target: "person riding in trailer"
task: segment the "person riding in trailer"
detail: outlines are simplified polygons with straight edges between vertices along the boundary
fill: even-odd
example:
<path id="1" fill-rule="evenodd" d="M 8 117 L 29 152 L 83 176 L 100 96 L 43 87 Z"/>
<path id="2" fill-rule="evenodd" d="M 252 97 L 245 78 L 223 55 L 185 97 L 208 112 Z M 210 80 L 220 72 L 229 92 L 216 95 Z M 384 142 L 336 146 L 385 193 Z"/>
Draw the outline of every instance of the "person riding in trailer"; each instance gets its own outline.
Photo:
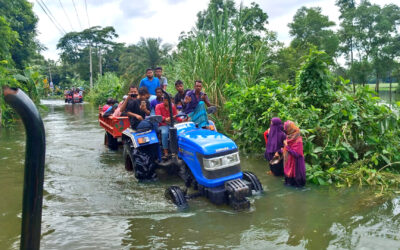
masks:
<path id="1" fill-rule="evenodd" d="M 163 103 L 157 105 L 155 110 L 155 114 L 161 116 L 162 120 L 159 124 L 159 130 L 161 133 L 162 145 L 164 155 L 162 159 L 166 159 L 168 155 L 168 140 L 169 130 L 171 122 L 171 119 L 169 109 L 168 99 L 166 95 L 164 95 L 163 102 Z M 179 122 L 182 122 L 182 118 L 176 117 L 177 113 L 176 107 L 172 103 L 172 111 L 174 119 Z"/>
<path id="2" fill-rule="evenodd" d="M 195 83 L 194 90 L 188 91 L 185 97 L 184 102 L 186 106 L 183 112 L 188 115 L 190 121 L 194 122 L 197 126 L 201 128 L 206 127 L 206 129 L 209 125 L 206 107 L 204 106 L 210 107 L 211 105 L 209 101 L 208 97 L 205 93 L 201 91 L 202 89 L 202 80 L 196 80 Z"/>
<path id="3" fill-rule="evenodd" d="M 162 89 L 163 88 L 160 87 L 156 88 L 156 99 L 155 99 L 150 102 L 151 114 L 154 115 L 155 113 L 155 109 L 157 105 L 163 103 L 163 94 Z"/>
<path id="4" fill-rule="evenodd" d="M 129 88 L 129 93 L 128 91 L 127 97 L 124 101 L 120 107 L 121 115 L 123 114 L 126 115 L 126 107 L 130 105 L 137 99 L 138 93 L 138 88 L 135 86 L 131 85 Z"/>
<path id="5" fill-rule="evenodd" d="M 155 75 L 154 74 L 153 69 L 149 68 L 147 69 L 146 70 L 146 77 L 141 80 L 139 86 L 139 88 L 146 87 L 150 95 L 150 101 L 151 101 L 156 98 L 156 93 L 155 91 L 157 87 L 160 87 L 160 82 L 158 78 L 153 76 Z"/>
<path id="6" fill-rule="evenodd" d="M 149 115 L 150 115 L 150 104 L 146 97 L 149 93 L 145 87 L 141 88 L 139 88 L 139 94 L 138 99 L 134 100 L 134 101 L 129 103 L 126 108 L 126 112 L 130 120 L 131 126 L 131 128 L 135 130 L 138 129 L 150 129 L 153 127 L 151 123 L 144 118 Z"/>
<path id="7" fill-rule="evenodd" d="M 177 80 L 175 83 L 175 87 L 177 91 L 177 93 L 174 98 L 174 102 L 176 106 L 177 110 L 182 111 L 180 110 L 184 110 L 185 106 L 184 100 L 186 95 L 188 91 L 191 91 L 188 89 L 184 90 L 184 86 L 182 81 L 181 80 Z"/>
<path id="8" fill-rule="evenodd" d="M 163 76 L 162 75 L 163 71 L 162 67 L 157 67 L 154 72 L 155 76 L 156 77 L 158 78 L 160 83 L 160 87 L 164 89 L 162 90 L 166 90 L 166 89 L 168 85 L 167 78 Z"/>

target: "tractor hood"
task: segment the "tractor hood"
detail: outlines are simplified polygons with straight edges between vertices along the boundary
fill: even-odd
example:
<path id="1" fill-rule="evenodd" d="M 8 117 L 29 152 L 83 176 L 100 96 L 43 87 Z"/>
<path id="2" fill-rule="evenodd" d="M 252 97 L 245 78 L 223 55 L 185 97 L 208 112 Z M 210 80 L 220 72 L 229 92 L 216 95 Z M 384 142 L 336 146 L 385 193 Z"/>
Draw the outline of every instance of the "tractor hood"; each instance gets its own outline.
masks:
<path id="1" fill-rule="evenodd" d="M 215 131 L 208 130 L 204 129 L 193 128 L 189 129 L 182 130 L 178 132 L 179 144 L 184 145 L 190 147 L 194 149 L 199 153 L 206 155 L 212 155 L 218 153 L 222 153 L 226 151 L 230 151 L 238 148 L 236 145 L 231 139 L 224 135 Z"/>

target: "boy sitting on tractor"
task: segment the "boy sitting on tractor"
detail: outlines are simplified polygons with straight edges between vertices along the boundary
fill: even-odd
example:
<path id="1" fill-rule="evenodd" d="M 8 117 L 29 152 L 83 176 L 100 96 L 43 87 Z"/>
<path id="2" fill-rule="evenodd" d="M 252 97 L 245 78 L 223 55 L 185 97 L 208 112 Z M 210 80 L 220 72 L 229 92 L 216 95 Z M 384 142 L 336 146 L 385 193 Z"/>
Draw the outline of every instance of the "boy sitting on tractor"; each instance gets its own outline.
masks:
<path id="1" fill-rule="evenodd" d="M 155 114 L 158 115 L 162 116 L 162 120 L 159 124 L 159 131 L 161 132 L 162 146 L 164 155 L 162 159 L 166 159 L 168 155 L 168 137 L 171 120 L 169 109 L 168 97 L 164 93 L 163 103 L 157 104 L 155 110 Z M 180 122 L 183 120 L 180 118 L 175 116 L 177 115 L 177 111 L 175 105 L 171 103 L 172 107 L 172 111 L 173 117 L 176 121 Z"/>

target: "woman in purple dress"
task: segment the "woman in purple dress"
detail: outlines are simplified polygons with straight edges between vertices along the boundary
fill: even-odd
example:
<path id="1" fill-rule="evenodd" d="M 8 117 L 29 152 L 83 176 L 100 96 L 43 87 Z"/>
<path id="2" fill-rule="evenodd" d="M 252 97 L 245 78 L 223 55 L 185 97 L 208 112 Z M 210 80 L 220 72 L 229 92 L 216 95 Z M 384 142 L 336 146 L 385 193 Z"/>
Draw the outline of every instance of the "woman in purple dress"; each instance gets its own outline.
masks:
<path id="1" fill-rule="evenodd" d="M 280 118 L 275 117 L 271 119 L 271 125 L 269 129 L 264 133 L 264 135 L 266 142 L 266 148 L 264 156 L 270 163 L 270 167 L 271 173 L 277 176 L 281 176 L 285 173 L 283 171 L 282 150 L 284 146 L 284 140 L 286 139 L 286 135 L 283 131 L 283 126 L 282 122 Z M 273 164 L 271 161 L 274 159 Z M 279 158 L 279 161 L 275 160 Z"/>

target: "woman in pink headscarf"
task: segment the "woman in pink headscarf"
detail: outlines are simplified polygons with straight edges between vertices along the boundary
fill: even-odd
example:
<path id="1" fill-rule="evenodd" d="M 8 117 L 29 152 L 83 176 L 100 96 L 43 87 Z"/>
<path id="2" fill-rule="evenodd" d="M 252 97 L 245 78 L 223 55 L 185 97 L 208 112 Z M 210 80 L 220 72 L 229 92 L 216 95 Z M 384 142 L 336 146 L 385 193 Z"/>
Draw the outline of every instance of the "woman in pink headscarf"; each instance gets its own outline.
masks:
<path id="1" fill-rule="evenodd" d="M 303 144 L 301 135 L 300 130 L 292 121 L 289 120 L 284 123 L 284 129 L 288 138 L 284 142 L 284 150 L 283 148 L 284 163 L 285 185 L 289 185 L 293 186 L 300 187 L 304 186 L 306 182 L 305 167 L 304 157 L 303 152 Z"/>

